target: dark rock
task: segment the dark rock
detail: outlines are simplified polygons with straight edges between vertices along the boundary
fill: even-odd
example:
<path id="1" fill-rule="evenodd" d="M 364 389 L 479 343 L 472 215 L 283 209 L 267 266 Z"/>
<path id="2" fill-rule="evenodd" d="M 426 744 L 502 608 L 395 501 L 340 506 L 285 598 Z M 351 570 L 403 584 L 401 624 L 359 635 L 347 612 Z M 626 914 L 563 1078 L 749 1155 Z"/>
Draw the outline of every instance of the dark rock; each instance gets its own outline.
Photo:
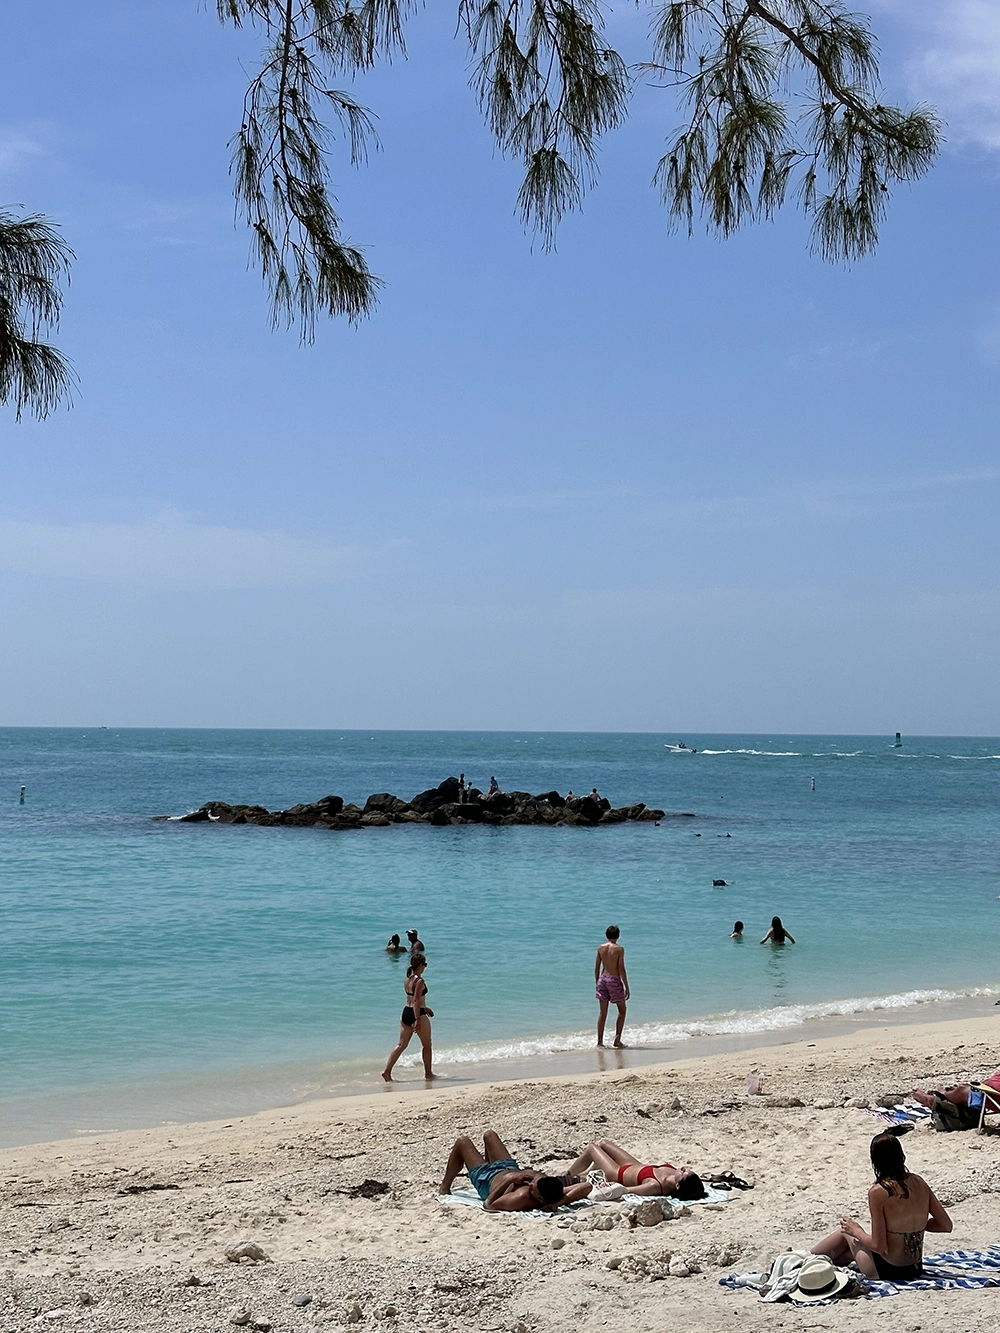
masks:
<path id="1" fill-rule="evenodd" d="M 387 827 L 391 825 L 392 821 L 388 815 L 378 812 L 363 814 L 360 818 L 360 824 L 371 827 Z"/>
<path id="2" fill-rule="evenodd" d="M 607 812 L 612 808 L 609 799 L 605 797 L 599 799 L 598 803 L 603 811 Z"/>
<path id="3" fill-rule="evenodd" d="M 498 792 L 491 796 L 484 797 L 480 804 L 484 811 L 493 814 L 506 815 L 512 812 L 514 808 L 514 801 L 509 793 Z"/>
<path id="4" fill-rule="evenodd" d="M 342 813 L 347 814 L 355 814 L 359 815 L 363 812 L 361 808 L 352 802 L 343 807 Z"/>
<path id="5" fill-rule="evenodd" d="M 210 818 L 209 812 L 207 808 L 203 807 L 182 816 L 178 822 L 209 822 Z"/>
<path id="6" fill-rule="evenodd" d="M 338 814 L 344 809 L 344 801 L 342 797 L 335 795 L 329 795 L 320 799 L 316 803 L 317 806 L 323 808 L 328 814 Z"/>
<path id="7" fill-rule="evenodd" d="M 364 809 L 364 814 L 379 813 L 390 815 L 405 812 L 411 808 L 408 803 L 390 793 L 377 793 L 368 797 Z"/>
<path id="8" fill-rule="evenodd" d="M 624 822 L 627 818 L 627 809 L 608 809 L 603 813 L 601 822 L 606 824 Z"/>
<path id="9" fill-rule="evenodd" d="M 427 821 L 436 826 L 441 826 L 449 824 L 450 820 L 448 816 L 441 807 L 432 810 Z"/>
<path id="10" fill-rule="evenodd" d="M 451 822 L 478 823 L 483 821 L 484 813 L 482 806 L 478 804 L 460 803 L 449 803 L 438 808 L 433 814 L 444 816 Z M 436 819 L 431 822 L 438 822 Z"/>
<path id="11" fill-rule="evenodd" d="M 585 823 L 595 824 L 600 822 L 604 812 L 598 803 L 588 796 L 581 800 L 575 812 Z"/>
<path id="12" fill-rule="evenodd" d="M 645 803 L 640 802 L 627 806 L 627 818 L 633 820 L 638 819 L 646 808 Z"/>
<path id="13" fill-rule="evenodd" d="M 558 791 L 554 790 L 537 795 L 534 799 L 538 802 L 546 802 L 553 807 L 562 808 L 565 804 L 565 800 Z"/>
<path id="14" fill-rule="evenodd" d="M 639 815 L 632 817 L 641 822 L 646 822 L 657 821 L 663 818 L 664 814 L 663 810 L 644 808 Z"/>
<path id="15" fill-rule="evenodd" d="M 336 830 L 351 829 L 360 827 L 362 818 L 361 813 L 350 813 L 346 812 L 339 815 L 333 816 L 324 821 L 324 826 Z"/>
<path id="16" fill-rule="evenodd" d="M 427 790 L 416 795 L 410 803 L 411 808 L 420 813 L 430 813 L 443 805 L 457 802 L 460 794 L 458 779 L 450 776 L 436 788 Z"/>

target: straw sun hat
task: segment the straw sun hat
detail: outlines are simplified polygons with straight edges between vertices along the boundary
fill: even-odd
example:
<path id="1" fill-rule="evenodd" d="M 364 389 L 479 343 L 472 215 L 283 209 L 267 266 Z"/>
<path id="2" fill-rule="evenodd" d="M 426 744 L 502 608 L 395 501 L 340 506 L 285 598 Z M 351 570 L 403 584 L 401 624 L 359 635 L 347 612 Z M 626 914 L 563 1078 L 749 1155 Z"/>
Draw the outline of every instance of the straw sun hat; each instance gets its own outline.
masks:
<path id="1" fill-rule="evenodd" d="M 818 1302 L 836 1296 L 851 1280 L 849 1274 L 836 1268 L 828 1257 L 822 1256 L 813 1256 L 803 1262 L 798 1274 L 797 1285 L 789 1294 L 789 1299 L 798 1304 Z"/>

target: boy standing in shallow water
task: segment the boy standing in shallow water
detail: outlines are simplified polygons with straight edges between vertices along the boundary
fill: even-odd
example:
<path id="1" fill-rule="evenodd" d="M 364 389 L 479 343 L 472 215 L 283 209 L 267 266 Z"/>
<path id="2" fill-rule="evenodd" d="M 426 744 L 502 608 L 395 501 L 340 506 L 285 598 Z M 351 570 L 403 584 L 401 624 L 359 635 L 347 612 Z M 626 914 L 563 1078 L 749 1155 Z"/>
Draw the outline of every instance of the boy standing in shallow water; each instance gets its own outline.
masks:
<path id="1" fill-rule="evenodd" d="M 613 924 L 606 929 L 607 942 L 598 947 L 595 964 L 596 996 L 600 1004 L 597 1032 L 597 1047 L 604 1047 L 604 1034 L 609 1002 L 616 1004 L 618 1011 L 615 1034 L 614 1047 L 623 1048 L 622 1036 L 626 1014 L 626 1004 L 630 994 L 624 959 L 625 949 L 618 942 L 621 930 Z"/>

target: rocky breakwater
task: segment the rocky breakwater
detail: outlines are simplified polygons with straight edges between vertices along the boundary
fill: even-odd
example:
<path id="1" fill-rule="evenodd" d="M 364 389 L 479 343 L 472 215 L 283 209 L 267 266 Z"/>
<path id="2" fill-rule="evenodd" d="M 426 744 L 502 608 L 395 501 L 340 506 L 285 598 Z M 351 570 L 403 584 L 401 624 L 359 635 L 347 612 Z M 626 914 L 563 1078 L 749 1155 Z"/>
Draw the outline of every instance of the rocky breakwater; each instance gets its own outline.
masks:
<path id="1" fill-rule="evenodd" d="M 557 790 L 535 795 L 525 792 L 497 792 L 487 796 L 474 788 L 461 792 L 458 779 L 452 777 L 406 801 L 390 793 L 373 793 L 362 808 L 335 795 L 274 812 L 258 805 L 233 805 L 213 800 L 181 818 L 179 822 L 197 822 L 318 827 L 334 830 L 421 822 L 439 826 L 461 824 L 594 826 L 629 821 L 654 822 L 669 816 L 662 810 L 649 808 L 642 802 L 614 809 L 607 799 L 594 800 L 590 797 L 563 797 Z M 684 813 L 673 817 L 690 818 L 695 816 Z"/>

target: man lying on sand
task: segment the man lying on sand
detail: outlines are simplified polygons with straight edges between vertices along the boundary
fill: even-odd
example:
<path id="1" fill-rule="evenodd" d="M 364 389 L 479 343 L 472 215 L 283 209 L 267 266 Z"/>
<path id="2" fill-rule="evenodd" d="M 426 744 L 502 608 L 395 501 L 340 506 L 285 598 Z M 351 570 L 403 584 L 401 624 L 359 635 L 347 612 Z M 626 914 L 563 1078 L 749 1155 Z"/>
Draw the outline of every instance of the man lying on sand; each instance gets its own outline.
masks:
<path id="1" fill-rule="evenodd" d="M 930 1109 L 934 1108 L 936 1098 L 947 1100 L 960 1108 L 968 1106 L 970 1087 L 969 1083 L 962 1083 L 946 1089 L 937 1089 L 927 1093 L 916 1088 L 912 1088 L 912 1095 L 917 1101 Z M 983 1085 L 1000 1094 L 1000 1068 L 989 1077 L 983 1080 Z"/>
<path id="2" fill-rule="evenodd" d="M 702 1179 L 689 1168 L 679 1168 L 667 1163 L 657 1165 L 645 1164 L 608 1138 L 589 1145 L 570 1168 L 570 1175 L 579 1175 L 594 1166 L 604 1173 L 609 1182 L 624 1185 L 629 1194 L 641 1195 L 668 1196 L 684 1200 L 705 1198 L 706 1192 Z"/>
<path id="3" fill-rule="evenodd" d="M 495 1131 L 487 1130 L 484 1136 L 484 1153 L 480 1152 L 469 1136 L 460 1136 L 452 1147 L 439 1193 L 449 1195 L 453 1181 L 462 1170 L 466 1170 L 487 1211 L 527 1211 L 535 1209 L 553 1210 L 561 1205 L 585 1198 L 593 1188 L 589 1182 L 545 1175 L 539 1172 L 521 1169 Z"/>

